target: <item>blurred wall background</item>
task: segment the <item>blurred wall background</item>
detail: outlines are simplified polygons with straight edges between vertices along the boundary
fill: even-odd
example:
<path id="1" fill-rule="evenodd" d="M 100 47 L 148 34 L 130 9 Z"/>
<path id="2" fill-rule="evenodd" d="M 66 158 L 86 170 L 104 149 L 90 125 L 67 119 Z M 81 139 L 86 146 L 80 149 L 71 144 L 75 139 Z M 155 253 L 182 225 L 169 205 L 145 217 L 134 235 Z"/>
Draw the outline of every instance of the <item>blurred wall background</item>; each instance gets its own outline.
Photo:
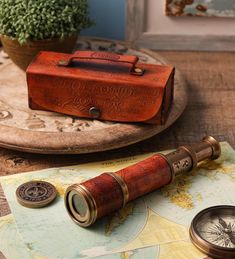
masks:
<path id="1" fill-rule="evenodd" d="M 85 30 L 80 34 L 87 36 L 102 37 L 106 38 L 122 40 L 124 39 L 125 32 L 125 0 L 88 0 L 90 9 L 90 16 L 97 24 L 91 28 Z"/>

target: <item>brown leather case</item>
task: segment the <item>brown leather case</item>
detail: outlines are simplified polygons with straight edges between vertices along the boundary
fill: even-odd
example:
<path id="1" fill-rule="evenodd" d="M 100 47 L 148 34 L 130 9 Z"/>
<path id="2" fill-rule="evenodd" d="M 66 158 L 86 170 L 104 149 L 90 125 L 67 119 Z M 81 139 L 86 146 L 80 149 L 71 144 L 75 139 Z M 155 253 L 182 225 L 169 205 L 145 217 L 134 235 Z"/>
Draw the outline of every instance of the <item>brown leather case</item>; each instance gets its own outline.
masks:
<path id="1" fill-rule="evenodd" d="M 170 109 L 173 98 L 174 72 L 174 68 L 170 66 L 166 66 L 138 63 L 138 57 L 134 56 L 118 55 L 114 53 L 87 51 L 78 51 L 73 54 L 69 54 L 50 52 L 40 52 L 27 69 L 27 77 L 29 101 L 29 105 L 31 109 L 52 111 L 80 117 L 123 122 L 144 122 L 154 124 L 164 124 Z"/>

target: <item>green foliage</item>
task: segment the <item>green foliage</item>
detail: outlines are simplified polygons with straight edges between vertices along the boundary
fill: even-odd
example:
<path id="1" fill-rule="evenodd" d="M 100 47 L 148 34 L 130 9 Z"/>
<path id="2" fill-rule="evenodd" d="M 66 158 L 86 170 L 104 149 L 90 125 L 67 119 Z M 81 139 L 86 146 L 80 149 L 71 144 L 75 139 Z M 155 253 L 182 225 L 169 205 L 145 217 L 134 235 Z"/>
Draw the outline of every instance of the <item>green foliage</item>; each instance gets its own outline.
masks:
<path id="1" fill-rule="evenodd" d="M 87 0 L 0 0 L 0 34 L 8 36 L 14 39 L 18 39 L 21 44 L 25 43 L 28 40 L 38 40 L 54 38 L 62 38 L 78 33 L 83 29 L 89 27 L 93 24 L 88 15 L 88 5 Z"/>

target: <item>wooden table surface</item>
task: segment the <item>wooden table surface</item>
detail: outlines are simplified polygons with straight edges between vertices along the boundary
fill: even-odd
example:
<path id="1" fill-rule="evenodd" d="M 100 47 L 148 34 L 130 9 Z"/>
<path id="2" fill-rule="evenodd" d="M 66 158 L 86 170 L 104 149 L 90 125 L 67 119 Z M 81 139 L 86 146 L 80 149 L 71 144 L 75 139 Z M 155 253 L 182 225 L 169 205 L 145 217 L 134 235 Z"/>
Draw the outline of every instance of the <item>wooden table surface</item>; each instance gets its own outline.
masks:
<path id="1" fill-rule="evenodd" d="M 120 149 L 106 152 L 84 155 L 72 155 L 62 156 L 46 155 L 30 154 L 7 150 L 0 147 L 0 175 L 6 175 L 45 168 L 76 164 L 93 161 L 118 158 L 143 153 L 174 148 L 183 144 L 190 144 L 199 141 L 206 135 L 211 135 L 221 141 L 228 141 L 235 149 L 235 53 L 218 53 L 196 52 L 161 52 L 160 54 L 167 59 L 179 69 L 186 78 L 188 82 L 189 92 L 189 102 L 185 111 L 178 121 L 166 131 L 145 141 Z M 2 192 L 0 190 L 0 216 L 6 215 L 10 212 Z"/>

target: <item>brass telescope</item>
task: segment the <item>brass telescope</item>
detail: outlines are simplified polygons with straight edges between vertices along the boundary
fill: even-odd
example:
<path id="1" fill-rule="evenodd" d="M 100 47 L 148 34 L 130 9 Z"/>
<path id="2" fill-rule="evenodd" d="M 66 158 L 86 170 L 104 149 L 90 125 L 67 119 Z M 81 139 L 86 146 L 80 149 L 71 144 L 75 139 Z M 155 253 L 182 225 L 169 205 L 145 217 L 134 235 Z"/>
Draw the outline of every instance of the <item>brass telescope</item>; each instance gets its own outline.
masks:
<path id="1" fill-rule="evenodd" d="M 175 176 L 184 172 L 188 172 L 197 167 L 198 163 L 207 159 L 212 160 L 217 159 L 221 153 L 220 145 L 218 141 L 210 136 L 206 136 L 200 143 L 189 146 L 181 146 L 176 150 L 166 155 L 160 154 L 156 154 L 140 162 L 115 172 L 109 173 L 104 173 L 96 177 L 79 184 L 74 184 L 68 187 L 65 194 L 65 205 L 68 212 L 73 221 L 83 227 L 87 227 L 93 224 L 96 220 L 113 212 L 125 206 L 126 203 L 155 190 L 174 181 Z"/>

